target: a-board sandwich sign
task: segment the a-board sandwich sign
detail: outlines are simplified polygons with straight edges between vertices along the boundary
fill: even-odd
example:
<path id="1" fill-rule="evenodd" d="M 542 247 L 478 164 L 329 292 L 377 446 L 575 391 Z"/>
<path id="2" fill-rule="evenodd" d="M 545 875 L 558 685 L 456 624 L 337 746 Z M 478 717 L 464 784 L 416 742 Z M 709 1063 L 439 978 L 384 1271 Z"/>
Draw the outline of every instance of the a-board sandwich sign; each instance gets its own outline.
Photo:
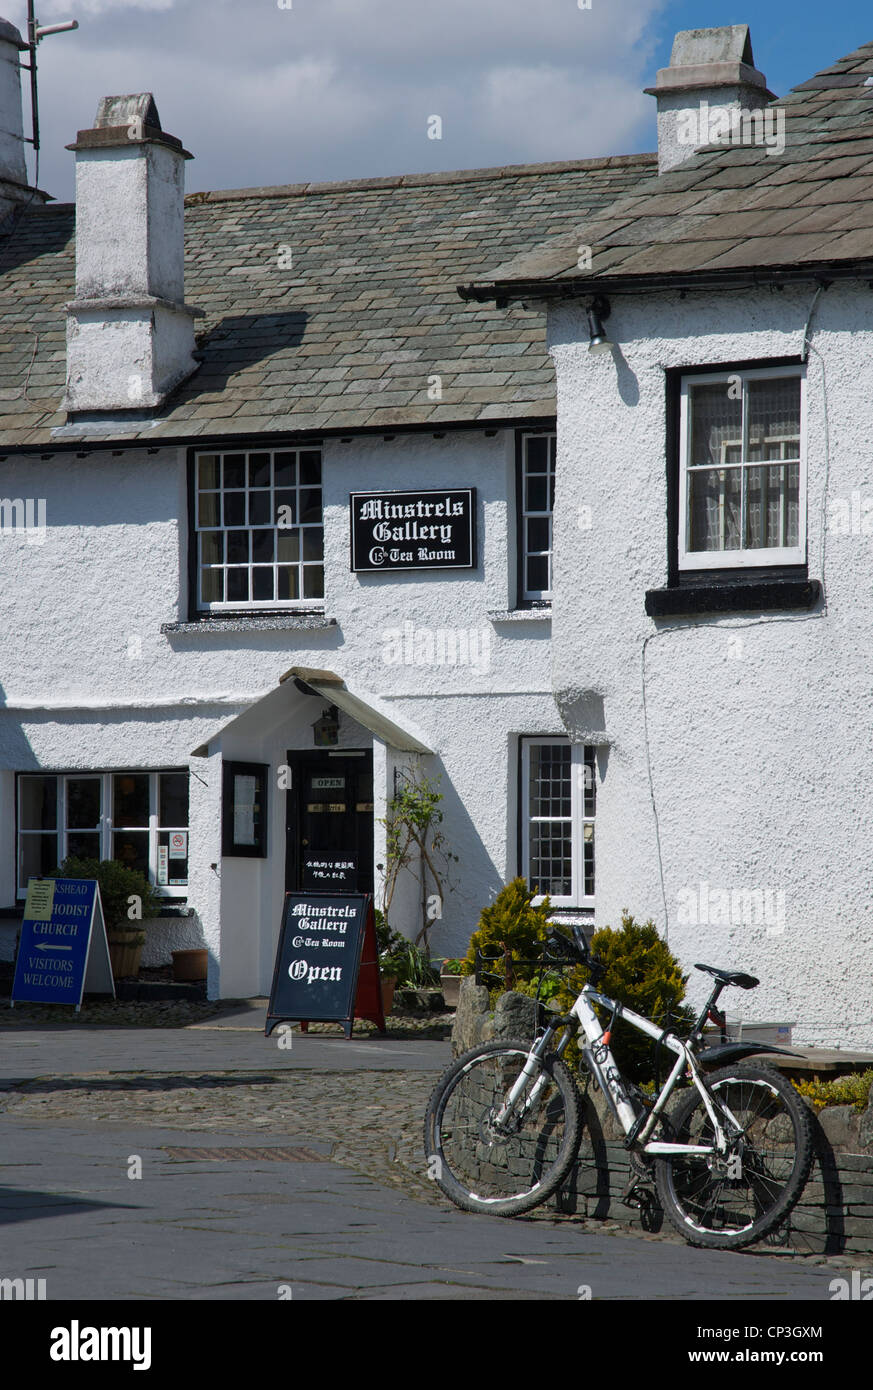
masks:
<path id="1" fill-rule="evenodd" d="M 78 1012 L 84 992 L 110 994 L 114 999 L 115 991 L 98 883 L 94 880 L 76 879 L 31 879 L 28 886 L 15 969 L 11 1001 L 73 1004 Z"/>
<path id="2" fill-rule="evenodd" d="M 354 1017 L 371 1019 L 384 1033 L 385 1023 L 382 1009 L 377 949 L 371 895 L 361 894 L 294 892 L 286 894 L 265 1031 L 267 1037 L 279 1022 L 297 1021 L 304 1029 L 308 1022 L 340 1022 L 350 1038 Z"/>

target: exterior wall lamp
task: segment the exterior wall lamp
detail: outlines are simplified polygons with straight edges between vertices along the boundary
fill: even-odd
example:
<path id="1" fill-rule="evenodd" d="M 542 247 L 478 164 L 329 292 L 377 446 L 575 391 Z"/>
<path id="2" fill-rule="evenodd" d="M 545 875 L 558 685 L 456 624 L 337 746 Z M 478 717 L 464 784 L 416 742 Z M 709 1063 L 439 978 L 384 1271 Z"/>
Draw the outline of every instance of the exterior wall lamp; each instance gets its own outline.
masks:
<path id="1" fill-rule="evenodd" d="M 609 317 L 611 310 L 610 303 L 606 298 L 597 296 L 586 309 L 589 328 L 589 353 L 596 354 L 611 351 L 613 345 L 609 339 L 603 325 L 603 321 Z"/>
<path id="2" fill-rule="evenodd" d="M 319 747 L 336 746 L 338 742 L 339 716 L 337 707 L 333 705 L 323 711 L 321 716 L 313 725 L 314 746 Z"/>

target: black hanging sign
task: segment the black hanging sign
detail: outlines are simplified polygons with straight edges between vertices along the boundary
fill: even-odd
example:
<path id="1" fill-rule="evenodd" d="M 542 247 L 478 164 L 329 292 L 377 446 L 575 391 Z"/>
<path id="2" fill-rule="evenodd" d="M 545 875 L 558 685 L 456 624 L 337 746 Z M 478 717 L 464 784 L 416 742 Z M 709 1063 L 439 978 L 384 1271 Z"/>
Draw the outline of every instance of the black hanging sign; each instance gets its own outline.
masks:
<path id="1" fill-rule="evenodd" d="M 351 531 L 351 571 L 411 571 L 448 568 L 475 568 L 477 563 L 475 529 L 476 489 L 420 490 L 412 492 L 355 493 L 350 495 Z"/>
<path id="2" fill-rule="evenodd" d="M 294 892 L 286 894 L 265 1031 L 267 1037 L 280 1021 L 299 1021 L 304 1032 L 308 1021 L 342 1022 L 346 1038 L 350 1037 L 354 1017 L 369 1018 L 384 1032 L 377 948 L 371 895 L 361 894 Z"/>

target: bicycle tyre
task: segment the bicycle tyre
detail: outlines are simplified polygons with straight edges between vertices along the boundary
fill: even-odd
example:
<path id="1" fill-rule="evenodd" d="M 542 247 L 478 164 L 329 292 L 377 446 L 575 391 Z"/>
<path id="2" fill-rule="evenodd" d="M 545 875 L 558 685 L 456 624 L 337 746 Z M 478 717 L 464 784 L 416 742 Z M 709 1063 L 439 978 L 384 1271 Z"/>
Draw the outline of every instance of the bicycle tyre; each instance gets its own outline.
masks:
<path id="1" fill-rule="evenodd" d="M 743 1139 L 738 1151 L 742 1176 L 730 1177 L 725 1160 L 681 1155 L 657 1158 L 656 1183 L 661 1205 L 672 1226 L 692 1245 L 713 1249 L 739 1249 L 754 1243 L 772 1231 L 795 1206 L 808 1177 L 814 1154 L 810 1113 L 790 1082 L 781 1073 L 768 1067 L 741 1064 L 724 1068 L 706 1077 L 706 1083 L 743 1126 Z M 671 1117 L 673 1142 L 711 1143 L 714 1129 L 696 1087 L 677 1106 Z"/>
<path id="2" fill-rule="evenodd" d="M 489 1122 L 497 1102 L 501 1102 L 527 1060 L 531 1043 L 512 1039 L 483 1044 L 464 1053 L 447 1069 L 434 1088 L 425 1115 L 424 1140 L 430 1175 L 444 1194 L 462 1210 L 501 1216 L 521 1215 L 539 1205 L 558 1188 L 572 1166 L 578 1150 L 582 1127 L 581 1100 L 570 1070 L 555 1054 L 543 1057 L 538 1077 L 547 1074 L 546 1088 L 537 1099 L 536 1113 L 527 1117 L 515 1132 L 496 1132 Z"/>

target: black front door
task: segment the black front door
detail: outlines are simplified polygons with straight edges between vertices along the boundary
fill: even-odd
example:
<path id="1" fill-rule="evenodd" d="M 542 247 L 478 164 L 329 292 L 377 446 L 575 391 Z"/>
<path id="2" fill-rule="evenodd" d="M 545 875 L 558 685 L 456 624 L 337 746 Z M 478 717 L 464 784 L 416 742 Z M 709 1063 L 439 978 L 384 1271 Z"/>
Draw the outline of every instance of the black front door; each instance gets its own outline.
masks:
<path id="1" fill-rule="evenodd" d="M 287 758 L 292 783 L 286 792 L 286 891 L 320 891 L 373 892 L 373 768 L 372 749 L 356 753 L 319 751 L 305 752 L 288 751 Z"/>

